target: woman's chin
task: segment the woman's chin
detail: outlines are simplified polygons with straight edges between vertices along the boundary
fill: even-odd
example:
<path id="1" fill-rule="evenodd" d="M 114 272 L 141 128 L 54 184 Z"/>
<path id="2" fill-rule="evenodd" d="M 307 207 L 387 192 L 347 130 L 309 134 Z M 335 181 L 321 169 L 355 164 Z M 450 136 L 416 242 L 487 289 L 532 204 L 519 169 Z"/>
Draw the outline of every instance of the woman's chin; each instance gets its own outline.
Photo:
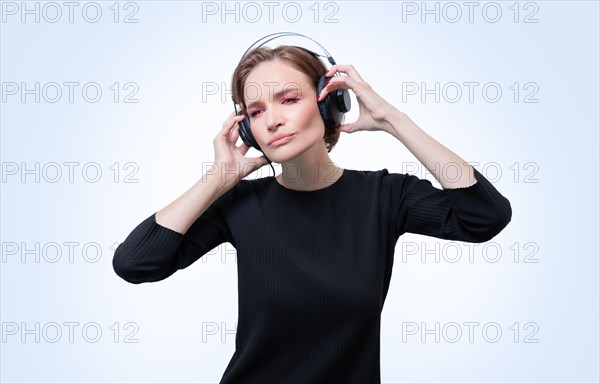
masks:
<path id="1" fill-rule="evenodd" d="M 302 152 L 296 149 L 291 146 L 284 145 L 282 146 L 271 149 L 271 156 L 269 156 L 269 159 L 274 162 L 281 164 L 294 158 Z"/>

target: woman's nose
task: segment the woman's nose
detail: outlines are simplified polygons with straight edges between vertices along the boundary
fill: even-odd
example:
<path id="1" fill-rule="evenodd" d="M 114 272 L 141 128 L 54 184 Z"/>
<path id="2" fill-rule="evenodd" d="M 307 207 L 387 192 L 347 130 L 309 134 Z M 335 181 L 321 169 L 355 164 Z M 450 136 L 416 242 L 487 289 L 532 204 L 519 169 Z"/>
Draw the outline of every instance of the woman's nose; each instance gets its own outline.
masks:
<path id="1" fill-rule="evenodd" d="M 279 110 L 276 106 L 272 106 L 265 111 L 267 128 L 271 130 L 280 125 L 282 121 L 282 119 L 281 114 Z"/>

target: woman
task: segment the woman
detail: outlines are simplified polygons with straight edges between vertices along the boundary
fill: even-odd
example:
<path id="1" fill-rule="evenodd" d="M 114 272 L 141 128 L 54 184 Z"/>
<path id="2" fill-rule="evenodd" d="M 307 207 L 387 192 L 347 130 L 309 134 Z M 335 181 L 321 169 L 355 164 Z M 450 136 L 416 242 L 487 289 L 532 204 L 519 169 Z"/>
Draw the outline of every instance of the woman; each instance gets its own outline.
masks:
<path id="1" fill-rule="evenodd" d="M 351 65 L 334 65 L 329 70 L 315 57 L 297 47 L 281 46 L 274 49 L 257 48 L 243 58 L 233 75 L 234 99 L 242 105 L 245 115 L 230 114 L 214 141 L 215 159 L 213 168 L 180 197 L 139 224 L 116 250 L 113 261 L 115 272 L 129 283 L 138 283 L 162 280 L 191 264 L 221 243 L 230 242 L 237 250 L 239 306 L 236 348 L 220 383 L 380 383 L 379 345 L 381 313 L 390 282 L 395 248 L 398 239 L 405 231 L 444 239 L 477 242 L 489 241 L 509 223 L 512 213 L 510 203 L 475 169 L 415 125 L 408 116 L 385 101 L 366 83 Z M 342 169 L 328 157 L 341 132 L 384 131 L 399 140 L 425 165 L 441 184 L 443 189 L 434 188 L 430 181 L 406 174 Z M 361 108 L 358 121 L 326 129 L 317 103 L 336 89 L 352 89 Z M 235 146 L 239 136 L 237 126 L 246 114 L 249 118 L 253 135 L 265 156 L 250 158 L 245 156 L 249 148 L 245 143 Z M 282 174 L 249 180 L 242 179 L 267 163 L 267 158 L 282 165 Z M 455 180 L 445 180 L 438 171 L 451 162 L 461 170 Z M 316 82 L 321 75 L 332 76 L 336 71 L 346 75 L 333 77 L 320 95 L 316 95 Z M 253 96 L 246 94 L 249 84 L 254 89 Z"/>

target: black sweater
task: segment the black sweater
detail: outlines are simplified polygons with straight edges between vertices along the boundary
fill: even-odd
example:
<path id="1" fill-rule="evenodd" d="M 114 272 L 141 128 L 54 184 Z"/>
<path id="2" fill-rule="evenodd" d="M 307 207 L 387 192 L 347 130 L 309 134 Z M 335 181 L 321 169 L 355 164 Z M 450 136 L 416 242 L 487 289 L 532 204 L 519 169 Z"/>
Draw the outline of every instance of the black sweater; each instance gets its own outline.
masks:
<path id="1" fill-rule="evenodd" d="M 380 383 L 380 318 L 390 281 L 396 243 L 400 235 L 407 232 L 466 242 L 483 242 L 492 239 L 511 221 L 512 211 L 509 201 L 497 191 L 487 179 L 475 169 L 476 183 L 468 188 L 438 189 L 428 180 L 411 175 L 390 173 L 385 169 L 378 171 L 364 171 L 345 169 L 341 177 L 331 185 L 315 191 L 298 191 L 285 188 L 272 177 L 241 181 L 221 196 L 198 218 L 184 235 L 157 224 L 154 213 L 138 225 L 116 250 L 113 259 L 114 271 L 123 279 L 134 284 L 161 280 L 188 266 L 220 244 L 229 241 L 237 250 L 238 296 L 238 322 L 234 353 L 221 379 L 220 384 L 274 383 L 349 384 Z"/>

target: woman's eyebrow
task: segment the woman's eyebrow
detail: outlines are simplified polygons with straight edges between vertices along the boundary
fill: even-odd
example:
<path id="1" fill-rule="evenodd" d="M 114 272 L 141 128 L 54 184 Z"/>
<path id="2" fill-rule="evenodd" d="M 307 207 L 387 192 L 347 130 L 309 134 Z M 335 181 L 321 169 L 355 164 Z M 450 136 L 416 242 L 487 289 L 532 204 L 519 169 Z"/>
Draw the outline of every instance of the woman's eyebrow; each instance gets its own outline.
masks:
<path id="1" fill-rule="evenodd" d="M 274 96 L 275 100 L 276 99 L 282 96 L 287 93 L 297 91 L 299 90 L 296 88 L 285 88 L 280 91 L 275 93 Z M 261 101 L 253 101 L 253 102 L 247 105 L 247 109 L 249 109 L 254 106 L 261 103 L 259 102 Z"/>

